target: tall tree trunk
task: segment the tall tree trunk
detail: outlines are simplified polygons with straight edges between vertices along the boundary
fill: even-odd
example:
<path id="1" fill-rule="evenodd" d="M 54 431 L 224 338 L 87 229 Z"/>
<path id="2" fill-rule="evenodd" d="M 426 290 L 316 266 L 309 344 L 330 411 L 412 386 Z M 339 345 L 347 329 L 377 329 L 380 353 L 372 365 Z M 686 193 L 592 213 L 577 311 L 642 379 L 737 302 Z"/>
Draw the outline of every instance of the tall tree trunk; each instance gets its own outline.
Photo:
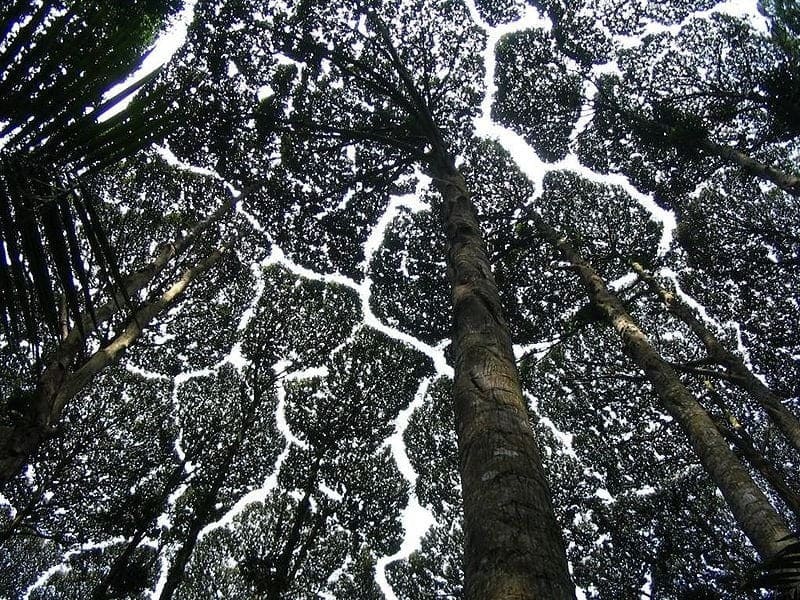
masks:
<path id="1" fill-rule="evenodd" d="M 171 600 L 175 592 L 184 579 L 185 571 L 198 540 L 200 532 L 206 524 L 206 520 L 213 507 L 216 496 L 215 492 L 209 494 L 193 517 L 186 539 L 176 554 L 170 567 L 165 584 L 158 600 Z"/>
<path id="2" fill-rule="evenodd" d="M 726 369 L 731 377 L 729 381 L 750 395 L 764 410 L 793 447 L 800 453 L 800 422 L 773 392 L 753 374 L 740 357 L 727 349 L 720 341 L 697 317 L 692 310 L 673 293 L 665 288 L 638 263 L 632 263 L 635 272 L 648 286 L 653 293 L 657 294 L 670 313 L 684 322 L 702 342 L 710 360 Z"/>
<path id="3" fill-rule="evenodd" d="M 221 512 L 216 506 L 219 493 L 229 476 L 231 467 L 241 448 L 244 441 L 254 425 L 256 411 L 263 401 L 264 397 L 260 388 L 254 391 L 252 402 L 246 404 L 241 414 L 241 419 L 235 437 L 225 452 L 216 468 L 213 479 L 204 493 L 202 501 L 194 510 L 186 539 L 176 554 L 168 571 L 167 579 L 158 600 L 171 600 L 175 592 L 184 580 L 185 572 L 198 541 L 200 533 L 205 526 L 213 519 L 217 519 Z M 278 377 L 273 376 L 270 380 L 273 385 Z"/>
<path id="4" fill-rule="evenodd" d="M 508 329 L 473 204 L 464 179 L 450 161 L 445 159 L 431 165 L 431 173 L 443 199 L 442 209 L 448 246 L 447 263 L 454 313 L 453 350 L 454 382 L 453 390 L 464 508 L 465 556 L 465 597 L 469 600 L 493 600 L 570 599 L 576 596 L 568 571 L 561 531 L 555 517 L 539 451 L 522 393 Z"/>
<path id="5" fill-rule="evenodd" d="M 396 85 L 359 58 L 353 60 L 340 51 L 320 48 L 320 52 L 345 72 L 361 78 L 364 85 L 406 110 L 408 118 L 398 131 L 388 136 L 384 130 L 340 130 L 338 134 L 355 139 L 370 139 L 393 146 L 412 160 L 423 162 L 442 196 L 442 216 L 448 247 L 446 259 L 447 273 L 451 288 L 454 325 L 452 340 L 454 378 L 453 395 L 464 508 L 465 572 L 464 592 L 466 600 L 575 599 L 575 588 L 570 579 L 561 530 L 555 518 L 550 493 L 522 391 L 507 326 L 470 193 L 453 160 L 429 104 L 429 92 L 422 92 L 398 51 L 388 27 L 374 9 L 367 9 L 364 16 L 382 42 L 380 59 L 388 59 L 399 79 Z M 427 152 L 420 145 L 420 139 L 427 140 Z"/>
<path id="6" fill-rule="evenodd" d="M 687 435 L 690 444 L 705 469 L 724 497 L 741 528 L 764 559 L 770 558 L 791 543 L 789 529 L 740 461 L 732 451 L 708 414 L 682 382 L 675 371 L 660 355 L 617 297 L 610 292 L 602 278 L 575 250 L 571 245 L 539 216 L 534 213 L 532 219 L 537 230 L 560 254 L 562 258 L 571 263 L 587 291 L 590 301 L 619 335 L 626 353 L 644 372 L 666 409 Z"/>
<path id="7" fill-rule="evenodd" d="M 318 486 L 318 476 L 322 455 L 318 453 L 304 485 L 304 494 L 294 511 L 291 528 L 275 563 L 272 578 L 268 581 L 264 596 L 265 600 L 281 600 L 290 588 L 295 574 L 301 565 L 299 561 L 303 559 L 306 554 L 297 551 L 307 548 L 306 544 L 300 544 L 302 529 L 306 522 L 312 517 L 311 506 L 312 491 Z"/>
<path id="8" fill-rule="evenodd" d="M 224 458 L 218 467 L 213 480 L 210 484 L 208 490 L 203 493 L 203 498 L 199 506 L 193 507 L 193 514 L 186 538 L 178 551 L 175 555 L 169 568 L 166 581 L 158 600 L 171 600 L 176 590 L 184 580 L 185 572 L 195 548 L 201 531 L 219 512 L 215 507 L 220 489 L 228 477 L 231 464 L 240 447 L 243 436 L 241 430 L 235 441 L 225 454 Z"/>
<path id="9" fill-rule="evenodd" d="M 106 600 L 108 597 L 109 590 L 116 580 L 123 575 L 128 566 L 133 554 L 145 536 L 147 525 L 140 526 L 126 545 L 122 553 L 115 558 L 108 572 L 92 591 L 92 600 Z"/>
<path id="10" fill-rule="evenodd" d="M 757 450 L 751 438 L 742 429 L 740 424 L 735 423 L 726 423 L 721 420 L 716 423 L 720 431 L 723 435 L 736 449 L 761 475 L 765 479 L 794 515 L 795 519 L 800 519 L 800 495 L 790 486 L 781 472 Z"/>

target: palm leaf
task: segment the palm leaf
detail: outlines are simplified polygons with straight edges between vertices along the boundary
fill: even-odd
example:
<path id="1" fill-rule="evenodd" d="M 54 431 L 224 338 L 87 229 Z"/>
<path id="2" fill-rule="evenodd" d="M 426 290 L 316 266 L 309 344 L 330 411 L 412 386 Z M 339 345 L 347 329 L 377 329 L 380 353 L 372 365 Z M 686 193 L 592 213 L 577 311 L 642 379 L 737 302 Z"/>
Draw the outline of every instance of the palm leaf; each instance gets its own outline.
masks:
<path id="1" fill-rule="evenodd" d="M 30 291 L 25 268 L 21 261 L 22 251 L 18 242 L 18 228 L 12 216 L 10 195 L 8 191 L 7 181 L 2 180 L 2 192 L 0 196 L 0 229 L 8 251 L 8 255 L 10 259 L 12 276 L 16 290 L 16 298 L 20 304 L 22 321 L 24 320 L 27 337 L 33 344 L 38 338 L 36 332 L 35 321 L 31 304 Z M 13 307 L 13 303 L 9 303 L 9 308 Z M 9 315 L 13 319 L 13 314 Z"/>
<path id="2" fill-rule="evenodd" d="M 96 325 L 96 318 L 93 305 L 90 294 L 90 282 L 83 263 L 83 257 L 76 233 L 75 225 L 72 213 L 64 195 L 60 195 L 58 199 L 58 205 L 63 229 L 66 235 L 70 251 L 70 256 L 72 263 L 72 270 L 77 276 L 80 283 L 84 299 L 84 304 L 92 320 Z M 76 316 L 76 322 L 81 326 L 83 319 Z"/>
<path id="3" fill-rule="evenodd" d="M 58 313 L 57 306 L 51 283 L 50 273 L 47 265 L 46 252 L 39 230 L 35 213 L 31 206 L 34 199 L 27 194 L 17 178 L 12 181 L 10 198 L 17 218 L 17 226 L 21 236 L 23 254 L 28 262 L 28 270 L 31 276 L 39 303 L 39 307 L 46 323 L 54 334 L 58 335 Z"/>
<path id="4" fill-rule="evenodd" d="M 127 290 L 122 276 L 119 270 L 117 257 L 108 241 L 101 221 L 94 207 L 90 191 L 82 182 L 78 182 L 78 187 L 88 218 L 88 226 L 97 240 L 101 255 L 109 269 L 113 284 L 121 293 L 128 308 L 132 308 L 129 302 Z"/>
<path id="5" fill-rule="evenodd" d="M 70 259 L 71 253 L 65 241 L 57 205 L 52 201 L 46 201 L 40 209 L 41 219 L 45 238 L 50 251 L 50 260 L 54 265 L 59 278 L 66 302 L 79 331 L 83 332 L 82 323 L 82 313 L 77 289 L 73 278 L 72 267 Z"/>
<path id="6" fill-rule="evenodd" d="M 800 598 L 800 542 L 791 534 L 780 541 L 794 540 L 774 556 L 763 562 L 760 567 L 761 573 L 756 576 L 746 583 L 745 587 L 749 589 L 758 588 L 764 588 L 782 592 L 788 598 Z"/>
<path id="7" fill-rule="evenodd" d="M 16 310 L 14 300 L 15 294 L 15 290 L 9 265 L 4 251 L 0 248 L 0 317 L 2 319 L 5 337 L 15 350 L 18 346 L 16 334 L 18 332 L 12 330 L 11 323 L 15 322 Z"/>

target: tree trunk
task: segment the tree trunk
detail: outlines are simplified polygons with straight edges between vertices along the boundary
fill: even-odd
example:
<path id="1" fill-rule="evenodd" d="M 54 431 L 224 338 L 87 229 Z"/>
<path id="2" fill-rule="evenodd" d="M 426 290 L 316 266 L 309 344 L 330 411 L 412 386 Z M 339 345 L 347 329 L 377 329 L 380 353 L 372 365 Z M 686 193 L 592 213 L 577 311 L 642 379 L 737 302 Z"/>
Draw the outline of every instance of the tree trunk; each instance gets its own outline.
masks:
<path id="1" fill-rule="evenodd" d="M 204 494 L 202 501 L 194 509 L 186 540 L 176 554 L 170 566 L 165 584 L 158 600 L 171 600 L 175 592 L 184 580 L 185 572 L 198 541 L 200 532 L 208 523 L 218 518 L 222 511 L 216 507 L 219 493 L 228 477 L 234 460 L 241 450 L 242 444 L 254 425 L 254 419 L 256 411 L 263 400 L 263 396 L 256 392 L 252 402 L 243 409 L 240 424 L 235 437 L 225 452 L 214 473 L 214 477 Z M 272 383 L 277 380 L 273 376 Z"/>
<path id="2" fill-rule="evenodd" d="M 45 440 L 57 434 L 57 425 L 62 412 L 67 403 L 90 383 L 98 373 L 119 359 L 124 351 L 135 342 L 150 322 L 174 304 L 197 278 L 219 261 L 223 254 L 223 250 L 215 250 L 204 259 L 190 268 L 160 297 L 144 305 L 132 315 L 131 323 L 106 346 L 98 350 L 76 372 L 70 373 L 68 368 L 75 355 L 64 356 L 50 362 L 40 378 L 29 413 L 13 426 L 0 428 L 0 483 L 6 483 L 18 473 Z"/>
<path id="3" fill-rule="evenodd" d="M 470 600 L 488 600 L 573 599 L 575 592 L 568 571 L 561 531 L 555 517 L 539 451 L 522 393 L 507 326 L 472 201 L 463 178 L 449 160 L 431 164 L 431 173 L 443 199 L 443 214 L 448 245 L 447 262 L 454 312 L 453 351 L 454 381 L 453 390 L 464 508 L 465 556 L 465 599 Z"/>
<path id="4" fill-rule="evenodd" d="M 705 138 L 698 141 L 699 146 L 709 154 L 716 156 L 733 163 L 750 173 L 763 180 L 771 182 L 781 189 L 794 196 L 800 196 L 800 177 L 795 176 L 776 168 L 757 161 L 733 147 L 722 145 Z"/>
<path id="5" fill-rule="evenodd" d="M 161 600 L 171 600 L 175 592 L 184 579 L 185 571 L 198 540 L 199 535 L 206 523 L 206 519 L 213 506 L 213 499 L 217 496 L 214 492 L 210 497 L 205 500 L 199 510 L 193 518 L 185 541 L 176 554 L 170 567 L 165 584 L 158 599 Z"/>
<path id="6" fill-rule="evenodd" d="M 715 156 L 735 165 L 761 179 L 772 183 L 786 192 L 794 196 L 800 196 L 800 177 L 786 172 L 756 160 L 732 146 L 723 145 L 711 140 L 705 135 L 690 140 L 691 146 L 701 150 L 711 156 Z M 670 137 L 678 133 L 678 129 L 668 123 L 638 115 L 633 112 L 619 108 L 621 114 L 638 126 L 650 131 L 657 131 L 665 136 Z"/>
<path id="7" fill-rule="evenodd" d="M 721 420 L 717 422 L 718 428 L 723 435 L 739 452 L 761 475 L 769 484 L 792 512 L 796 519 L 800 519 L 800 495 L 790 486 L 781 472 L 757 450 L 749 436 L 742 430 L 741 425 L 734 423 L 726 423 Z"/>
<path id="8" fill-rule="evenodd" d="M 124 550 L 114 559 L 108 572 L 93 590 L 92 600 L 104 600 L 108 598 L 109 590 L 116 580 L 125 572 L 134 553 L 146 535 L 148 530 L 162 511 L 164 505 L 186 474 L 185 469 L 185 463 L 181 462 L 172 471 L 159 494 L 149 500 L 144 508 L 142 516 L 137 521 L 133 535 L 126 545 Z"/>
<path id="9" fill-rule="evenodd" d="M 129 541 L 121 554 L 115 558 L 108 572 L 93 590 L 92 595 L 92 600 L 106 600 L 108 597 L 109 590 L 117 578 L 124 574 L 135 551 L 144 538 L 146 531 L 146 527 L 141 527 L 135 532 L 133 537 Z"/>
<path id="10" fill-rule="evenodd" d="M 539 234 L 552 245 L 564 259 L 572 264 L 587 291 L 590 300 L 621 338 L 625 352 L 645 373 L 669 414 L 674 418 L 687 436 L 690 444 L 704 468 L 723 495 L 739 525 L 764 560 L 774 556 L 791 542 L 789 529 L 728 445 L 710 417 L 694 396 L 683 384 L 674 370 L 659 354 L 616 296 L 609 291 L 604 281 L 567 241 L 534 213 L 532 217 Z"/>
<path id="11" fill-rule="evenodd" d="M 728 380 L 747 393 L 758 402 L 795 450 L 800 451 L 800 422 L 772 391 L 758 379 L 739 357 L 725 347 L 719 340 L 695 315 L 691 309 L 674 294 L 660 285 L 652 275 L 646 272 L 642 266 L 634 262 L 632 265 L 637 274 L 648 286 L 653 293 L 657 294 L 669 312 L 687 324 L 693 332 L 702 342 L 711 360 L 726 369 L 732 377 Z"/>

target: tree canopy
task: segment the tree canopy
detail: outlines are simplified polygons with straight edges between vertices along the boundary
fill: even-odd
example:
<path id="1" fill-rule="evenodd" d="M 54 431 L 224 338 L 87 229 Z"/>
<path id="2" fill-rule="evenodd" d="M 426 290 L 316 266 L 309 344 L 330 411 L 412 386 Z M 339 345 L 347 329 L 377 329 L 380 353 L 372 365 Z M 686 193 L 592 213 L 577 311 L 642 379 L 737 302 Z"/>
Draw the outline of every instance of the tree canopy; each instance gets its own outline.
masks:
<path id="1" fill-rule="evenodd" d="M 97 3 L 13 0 L 0 13 L 0 598 L 460 598 L 777 598 L 800 590 L 800 405 L 800 12 L 790 1 L 454 0 L 216 0 Z M 128 79 L 180 19 L 189 26 L 174 55 L 152 73 Z"/>

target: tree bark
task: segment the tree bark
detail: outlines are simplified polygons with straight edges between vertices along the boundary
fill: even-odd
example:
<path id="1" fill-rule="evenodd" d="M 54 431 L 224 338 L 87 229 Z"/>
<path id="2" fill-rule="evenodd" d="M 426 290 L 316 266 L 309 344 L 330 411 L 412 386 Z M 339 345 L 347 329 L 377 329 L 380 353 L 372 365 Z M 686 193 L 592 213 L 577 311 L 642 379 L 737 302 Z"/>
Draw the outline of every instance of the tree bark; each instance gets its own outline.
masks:
<path id="1" fill-rule="evenodd" d="M 404 124 L 388 138 L 383 131 L 337 132 L 343 137 L 368 137 L 407 154 L 408 158 L 425 164 L 442 197 L 442 215 L 448 247 L 446 258 L 447 274 L 451 288 L 454 324 L 452 339 L 454 377 L 453 394 L 464 508 L 465 572 L 464 592 L 466 600 L 575 599 L 575 588 L 570 579 L 560 527 L 556 521 L 537 443 L 522 393 L 507 326 L 470 193 L 449 152 L 444 135 L 439 130 L 432 108 L 397 49 L 391 32 L 374 9 L 367 9 L 364 16 L 382 42 L 379 60 L 387 59 L 400 80 L 397 84 L 368 62 L 335 50 L 314 48 L 344 72 L 352 75 L 373 92 L 386 97 L 408 114 Z"/>
<path id="2" fill-rule="evenodd" d="M 76 372 L 70 373 L 68 369 L 78 350 L 77 340 L 66 354 L 63 345 L 41 376 L 28 414 L 12 427 L 0 428 L 0 483 L 5 483 L 17 474 L 46 439 L 57 434 L 57 423 L 66 404 L 92 381 L 97 374 L 120 358 L 122 354 L 141 334 L 154 319 L 177 301 L 195 280 L 214 265 L 223 255 L 223 250 L 218 249 L 211 252 L 206 258 L 186 270 L 182 276 L 156 300 L 146 303 L 133 314 L 130 323 L 106 346 L 96 351 Z M 64 343 L 71 343 L 69 335 Z"/>
<path id="3" fill-rule="evenodd" d="M 561 531 L 555 517 L 538 447 L 522 393 L 507 326 L 474 207 L 463 177 L 448 160 L 431 164 L 431 173 L 443 199 L 442 209 L 448 246 L 447 263 L 454 313 L 453 348 L 454 385 L 453 390 L 464 508 L 465 556 L 465 598 L 469 600 L 492 600 L 571 599 L 576 596 L 568 571 Z"/>
<path id="4" fill-rule="evenodd" d="M 757 450 L 749 436 L 743 432 L 741 426 L 734 423 L 717 422 L 718 428 L 723 435 L 739 452 L 761 475 L 769 484 L 792 512 L 796 519 L 800 519 L 800 495 L 790 486 L 781 472 Z"/>
<path id="5" fill-rule="evenodd" d="M 763 180 L 771 182 L 781 189 L 794 196 L 800 196 L 800 177 L 792 175 L 769 165 L 757 161 L 733 147 L 722 145 L 703 137 L 698 143 L 699 147 L 708 153 L 733 163 Z"/>
<path id="6" fill-rule="evenodd" d="M 659 284 L 657 280 L 638 263 L 632 263 L 635 272 L 648 286 L 653 293 L 657 294 L 670 313 L 685 323 L 702 342 L 711 360 L 726 369 L 730 376 L 729 381 L 750 395 L 764 410 L 789 443 L 796 451 L 800 452 L 800 421 L 765 384 L 760 381 L 744 363 L 742 359 L 726 348 L 720 341 L 696 316 L 693 311 L 674 294 Z"/>
<path id="7" fill-rule="evenodd" d="M 539 216 L 533 213 L 532 218 L 537 231 L 560 253 L 562 258 L 571 263 L 588 293 L 589 298 L 621 338 L 624 351 L 645 373 L 669 414 L 674 418 L 687 436 L 690 444 L 704 468 L 724 497 L 741 528 L 761 556 L 766 559 L 774 556 L 792 542 L 789 529 L 728 445 L 710 417 L 694 396 L 683 384 L 675 371 L 660 355 L 617 297 L 610 292 L 602 278 L 575 250 L 571 245 Z"/>

